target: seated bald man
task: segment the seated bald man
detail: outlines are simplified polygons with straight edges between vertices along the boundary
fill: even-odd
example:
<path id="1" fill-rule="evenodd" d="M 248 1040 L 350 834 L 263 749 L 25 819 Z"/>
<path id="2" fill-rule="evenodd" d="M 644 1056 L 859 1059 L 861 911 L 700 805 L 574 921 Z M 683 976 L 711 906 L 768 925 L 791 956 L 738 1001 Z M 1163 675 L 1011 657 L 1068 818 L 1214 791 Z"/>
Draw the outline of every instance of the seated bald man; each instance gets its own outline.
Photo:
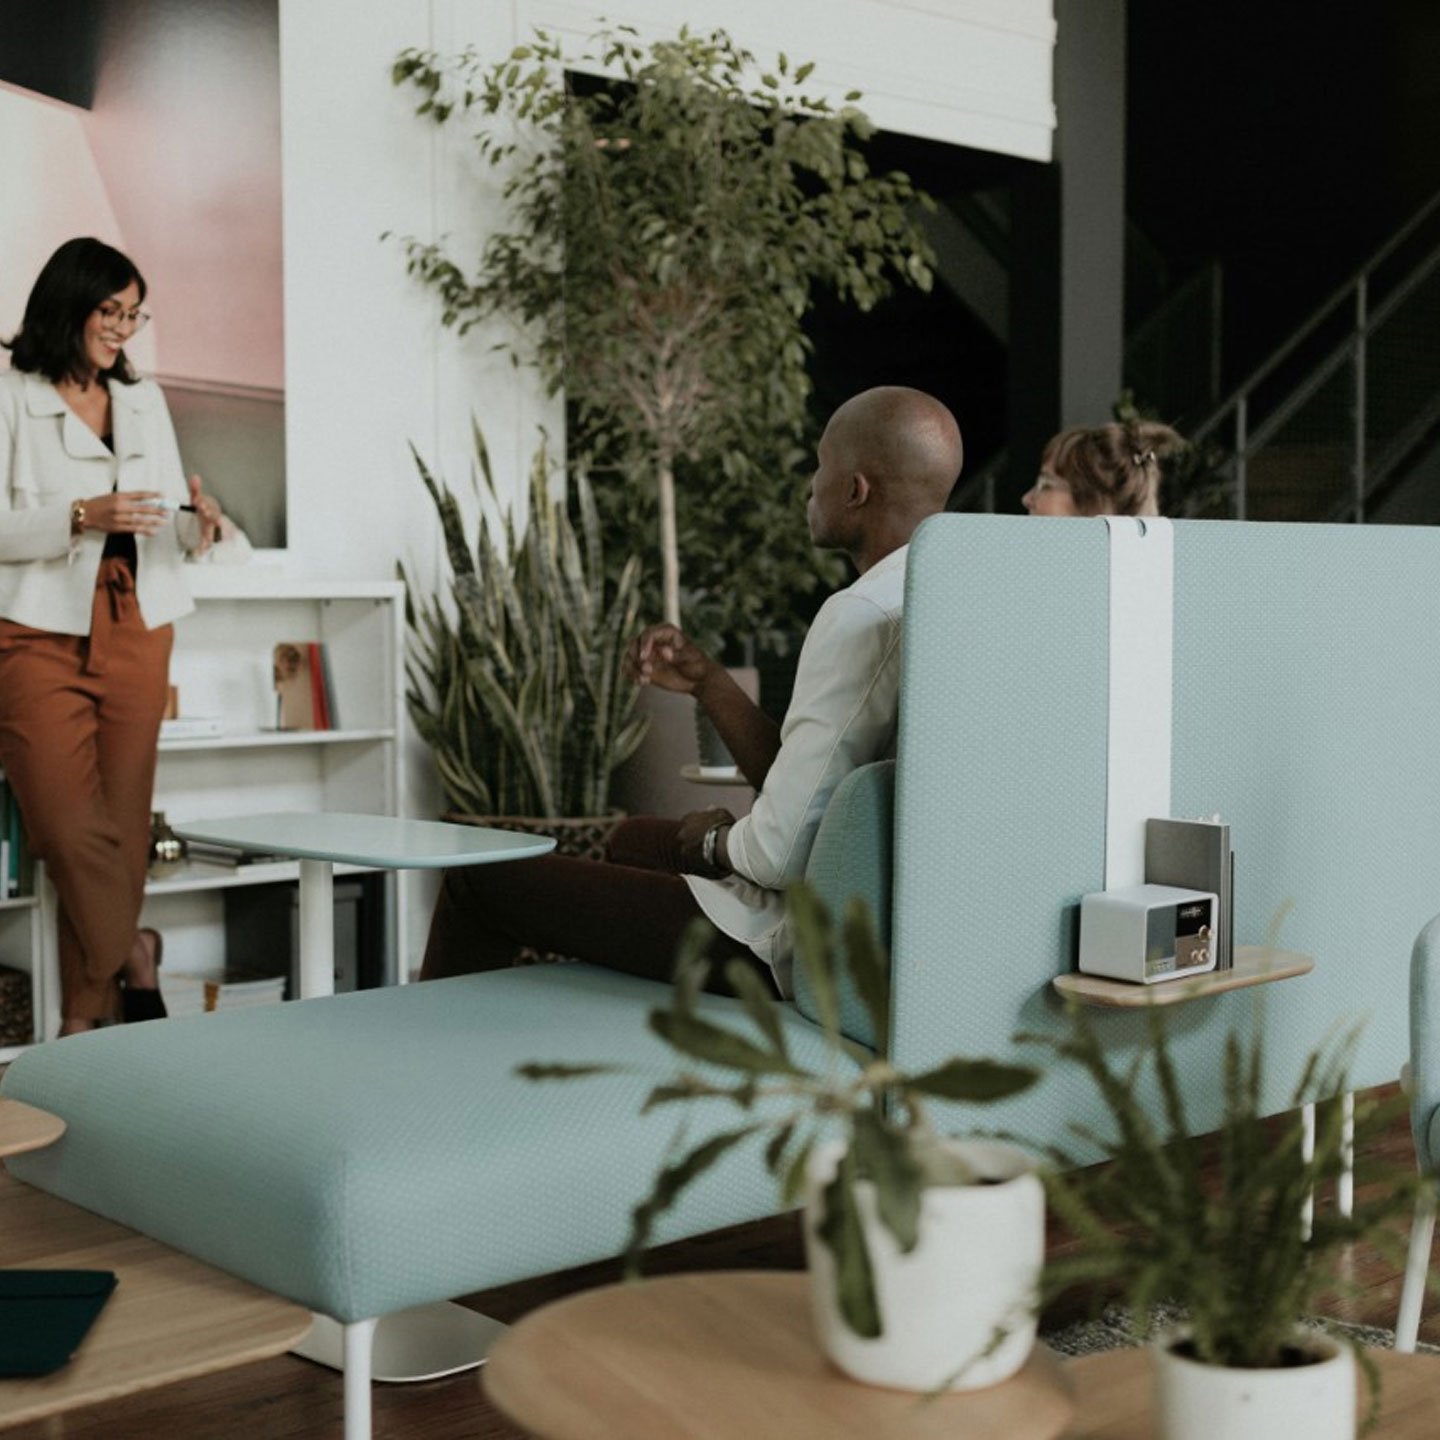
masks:
<path id="1" fill-rule="evenodd" d="M 634 681 L 692 695 L 704 707 L 756 794 L 750 815 L 738 820 L 722 809 L 701 810 L 678 820 L 635 818 L 616 828 L 606 863 L 552 856 L 500 866 L 477 866 L 447 872 L 432 920 L 422 980 L 508 966 L 522 947 L 557 953 L 649 978 L 670 979 L 680 938 L 696 916 L 706 915 L 716 928 L 712 961 L 748 960 L 782 997 L 791 995 L 791 949 L 783 902 L 784 888 L 802 876 L 820 821 L 837 784 L 856 767 L 895 755 L 904 578 L 908 543 L 919 522 L 942 510 L 962 467 L 962 440 L 956 421 L 944 405 L 920 391 L 880 386 L 850 399 L 833 414 L 820 440 L 806 515 L 815 546 L 846 551 L 860 575 L 853 584 L 825 601 L 801 650 L 792 700 L 782 727 L 763 714 L 721 666 L 672 625 L 651 626 L 633 643 L 626 666 Z M 713 988 L 728 989 L 718 962 Z"/>

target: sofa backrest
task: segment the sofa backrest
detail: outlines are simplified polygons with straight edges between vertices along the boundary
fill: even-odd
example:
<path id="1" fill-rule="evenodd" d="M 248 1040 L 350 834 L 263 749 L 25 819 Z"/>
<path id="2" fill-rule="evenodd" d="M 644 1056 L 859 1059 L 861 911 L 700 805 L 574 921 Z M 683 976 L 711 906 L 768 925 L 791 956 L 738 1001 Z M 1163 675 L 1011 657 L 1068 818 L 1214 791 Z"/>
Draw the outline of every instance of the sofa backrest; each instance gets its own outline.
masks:
<path id="1" fill-rule="evenodd" d="M 806 866 L 806 878 L 838 926 L 852 897 L 864 901 L 873 916 L 880 944 L 888 949 L 891 941 L 895 761 L 879 761 L 852 772 L 839 785 L 827 806 Z M 874 1026 L 853 985 L 842 978 L 840 989 L 840 1023 L 843 1033 L 865 1045 L 875 1047 Z M 821 1019 L 805 968 L 797 962 L 794 968 L 795 1005 L 807 1018 L 818 1023 Z"/>
<path id="2" fill-rule="evenodd" d="M 1414 935 L 1440 901 L 1440 532 L 1418 529 L 1198 522 L 1174 525 L 1172 815 L 1220 815 L 1229 822 L 1236 856 L 1236 944 L 1258 943 L 1286 900 L 1294 903 L 1278 943 L 1315 956 L 1313 975 L 1187 1004 L 1173 1011 L 1176 1052 L 1197 1128 L 1211 1128 L 1219 1115 L 1218 1056 L 1225 1030 L 1248 1023 L 1254 996 L 1264 994 L 1271 1063 L 1267 1105 L 1284 1109 L 1306 1053 L 1339 1021 L 1367 1018 L 1354 1078 L 1361 1087 L 1395 1079 L 1406 1052 L 1407 960 Z M 1104 887 L 1108 705 L 1109 545 L 1104 521 L 942 515 L 924 524 L 913 542 L 908 566 L 896 803 L 893 912 L 894 1058 L 922 1067 L 952 1053 L 1011 1055 L 1017 1030 L 1056 1030 L 1064 1016 L 1050 979 L 1074 966 L 1079 897 Z M 1055 1140 L 1063 1119 L 1095 1120 L 1087 1083 L 1058 1066 L 1029 1094 L 966 1118 Z M 1093 1010 L 1107 1045 L 1123 1053 L 1142 1040 L 1144 1016 Z"/>

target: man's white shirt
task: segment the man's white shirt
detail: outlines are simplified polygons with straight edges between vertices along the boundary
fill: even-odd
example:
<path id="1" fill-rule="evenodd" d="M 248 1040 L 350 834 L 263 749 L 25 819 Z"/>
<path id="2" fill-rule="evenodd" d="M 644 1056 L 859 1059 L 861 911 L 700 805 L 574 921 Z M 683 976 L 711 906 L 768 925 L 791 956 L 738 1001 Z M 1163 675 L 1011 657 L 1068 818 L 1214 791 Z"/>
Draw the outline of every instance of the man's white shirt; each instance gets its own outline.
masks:
<path id="1" fill-rule="evenodd" d="M 901 651 L 901 625 L 907 546 L 897 549 L 823 604 L 804 641 L 798 664 L 794 692 L 781 729 L 781 746 L 749 815 L 737 821 L 726 838 L 733 874 L 721 880 L 684 876 L 700 908 L 719 930 L 744 944 L 771 967 L 782 995 L 791 995 L 792 948 L 784 905 L 784 888 L 802 877 L 820 822 L 835 788 L 854 768 L 895 755 Z"/>

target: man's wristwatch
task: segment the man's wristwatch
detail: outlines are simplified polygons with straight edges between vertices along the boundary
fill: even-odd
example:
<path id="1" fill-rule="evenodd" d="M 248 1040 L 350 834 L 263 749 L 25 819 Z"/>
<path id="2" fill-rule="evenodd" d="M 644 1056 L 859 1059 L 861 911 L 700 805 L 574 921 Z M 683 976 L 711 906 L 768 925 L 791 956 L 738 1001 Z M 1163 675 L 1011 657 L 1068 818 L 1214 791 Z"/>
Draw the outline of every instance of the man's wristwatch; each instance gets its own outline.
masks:
<path id="1" fill-rule="evenodd" d="M 728 826 L 730 822 L 725 820 L 719 820 L 707 829 L 702 839 L 702 860 L 706 867 L 712 870 L 716 868 L 716 856 L 718 840 L 720 831 Z"/>
<path id="2" fill-rule="evenodd" d="M 86 510 L 85 501 L 77 500 L 70 505 L 70 532 L 72 537 L 77 537 L 82 534 L 86 526 Z"/>

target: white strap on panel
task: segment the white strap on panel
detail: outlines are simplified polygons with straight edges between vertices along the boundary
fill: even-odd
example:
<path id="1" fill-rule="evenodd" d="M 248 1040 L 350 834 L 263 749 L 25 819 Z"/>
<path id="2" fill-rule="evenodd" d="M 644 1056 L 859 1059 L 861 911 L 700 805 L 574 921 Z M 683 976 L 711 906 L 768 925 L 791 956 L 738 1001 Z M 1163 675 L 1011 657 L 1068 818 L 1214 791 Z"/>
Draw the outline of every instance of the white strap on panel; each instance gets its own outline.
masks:
<path id="1" fill-rule="evenodd" d="M 1145 819 L 1171 815 L 1172 676 L 1173 672 L 1173 529 L 1168 519 L 1107 517 L 1109 536 L 1109 726 L 1108 731 L 1105 889 L 1127 888 L 1144 882 Z"/>

